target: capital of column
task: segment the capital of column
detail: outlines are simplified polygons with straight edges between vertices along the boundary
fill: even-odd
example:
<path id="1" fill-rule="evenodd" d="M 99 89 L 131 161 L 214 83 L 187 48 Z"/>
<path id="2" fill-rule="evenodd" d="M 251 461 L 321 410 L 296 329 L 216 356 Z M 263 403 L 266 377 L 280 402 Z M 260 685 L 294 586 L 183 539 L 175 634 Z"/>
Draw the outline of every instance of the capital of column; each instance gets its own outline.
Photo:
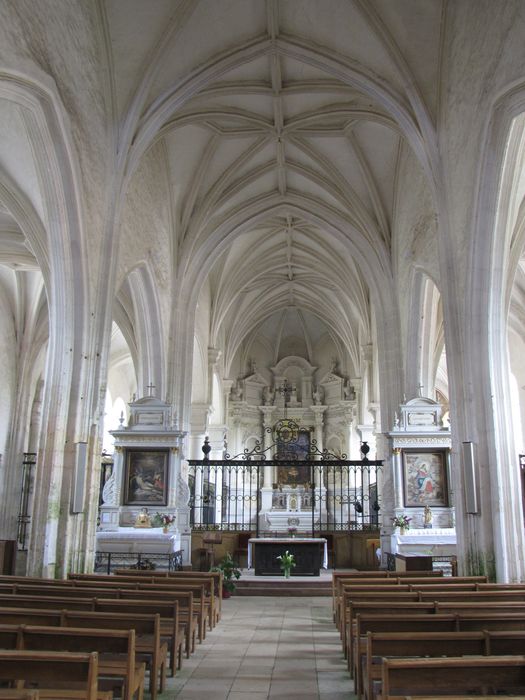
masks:
<path id="1" fill-rule="evenodd" d="M 313 412 L 316 425 L 321 425 L 323 421 L 323 415 L 327 408 L 327 406 L 323 406 L 313 405 L 309 407 L 312 412 Z"/>
<path id="2" fill-rule="evenodd" d="M 221 381 L 223 393 L 228 397 L 230 393 L 234 383 L 235 382 L 231 379 L 222 379 L 222 383 Z"/>
<path id="3" fill-rule="evenodd" d="M 263 416 L 263 424 L 264 428 L 273 426 L 273 415 L 278 407 L 275 406 L 260 406 L 259 408 Z"/>

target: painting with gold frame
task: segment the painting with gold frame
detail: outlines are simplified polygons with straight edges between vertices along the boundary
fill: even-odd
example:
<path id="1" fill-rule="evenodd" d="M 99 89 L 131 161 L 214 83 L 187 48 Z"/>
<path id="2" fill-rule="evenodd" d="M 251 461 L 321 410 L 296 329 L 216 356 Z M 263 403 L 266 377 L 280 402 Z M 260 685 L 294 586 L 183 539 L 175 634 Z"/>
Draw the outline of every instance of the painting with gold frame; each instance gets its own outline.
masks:
<path id="1" fill-rule="evenodd" d="M 169 449 L 127 449 L 125 457 L 124 505 L 150 505 L 167 506 L 168 482 Z"/>
<path id="2" fill-rule="evenodd" d="M 405 507 L 438 506 L 448 506 L 448 488 L 446 470 L 446 450 L 424 450 L 416 448 L 414 449 L 404 449 L 402 453 L 403 459 L 404 497 Z"/>

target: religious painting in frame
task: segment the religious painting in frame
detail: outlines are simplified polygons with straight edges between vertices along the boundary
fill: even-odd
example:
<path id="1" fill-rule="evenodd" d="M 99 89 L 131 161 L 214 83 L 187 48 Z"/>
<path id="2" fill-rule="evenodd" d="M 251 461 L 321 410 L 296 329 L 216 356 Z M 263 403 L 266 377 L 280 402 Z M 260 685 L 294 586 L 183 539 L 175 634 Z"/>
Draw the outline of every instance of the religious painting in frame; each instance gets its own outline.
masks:
<path id="1" fill-rule="evenodd" d="M 404 495 L 405 507 L 438 506 L 448 506 L 448 489 L 446 467 L 446 450 L 424 450 L 419 449 L 406 449 L 402 451 L 403 461 Z"/>
<path id="2" fill-rule="evenodd" d="M 307 465 L 296 465 L 295 462 L 308 460 L 310 449 L 310 431 L 306 429 L 300 429 L 293 420 L 282 419 L 275 426 L 276 441 L 277 445 L 276 459 L 285 463 L 277 468 L 278 484 L 296 486 L 300 484 L 308 484 L 311 479 L 311 467 Z"/>
<path id="3" fill-rule="evenodd" d="M 124 505 L 148 505 L 167 506 L 168 482 L 169 449 L 127 449 L 125 463 L 124 498 Z"/>

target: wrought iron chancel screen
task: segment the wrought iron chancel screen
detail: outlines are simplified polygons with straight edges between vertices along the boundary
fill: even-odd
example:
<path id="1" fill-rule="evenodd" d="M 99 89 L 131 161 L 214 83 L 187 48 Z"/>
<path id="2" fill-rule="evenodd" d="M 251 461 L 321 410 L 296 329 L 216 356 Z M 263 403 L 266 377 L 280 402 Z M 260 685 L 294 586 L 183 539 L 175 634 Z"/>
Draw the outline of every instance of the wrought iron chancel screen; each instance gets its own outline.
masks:
<path id="1" fill-rule="evenodd" d="M 379 526 L 381 505 L 380 477 L 383 462 L 367 460 L 368 444 L 362 443 L 362 460 L 348 460 L 325 451 L 318 451 L 314 439 L 306 443 L 303 431 L 292 432 L 285 450 L 279 440 L 263 451 L 258 444 L 254 449 L 230 458 L 227 454 L 223 460 L 207 459 L 210 449 L 207 441 L 203 447 L 204 460 L 189 460 L 190 514 L 192 528 L 196 530 L 240 530 L 276 534 L 288 531 L 312 532 L 375 529 Z M 298 443 L 299 449 L 294 449 L 294 440 Z"/>

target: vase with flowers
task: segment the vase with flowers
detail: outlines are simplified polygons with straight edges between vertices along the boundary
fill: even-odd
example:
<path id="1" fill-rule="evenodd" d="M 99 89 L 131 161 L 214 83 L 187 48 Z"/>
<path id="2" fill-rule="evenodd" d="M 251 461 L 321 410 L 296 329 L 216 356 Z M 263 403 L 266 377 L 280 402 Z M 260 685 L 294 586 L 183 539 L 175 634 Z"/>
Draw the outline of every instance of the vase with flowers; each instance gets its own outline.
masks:
<path id="1" fill-rule="evenodd" d="M 401 535 L 404 535 L 410 528 L 410 523 L 412 519 L 402 513 L 401 515 L 397 515 L 392 519 L 392 523 L 394 527 L 399 528 Z"/>
<path id="2" fill-rule="evenodd" d="M 170 514 L 162 513 L 157 512 L 153 519 L 153 527 L 162 527 L 164 534 L 168 533 L 170 527 L 175 521 L 175 516 Z"/>
<path id="3" fill-rule="evenodd" d="M 287 549 L 284 554 L 277 556 L 277 558 L 280 562 L 280 567 L 283 572 L 285 578 L 289 578 L 291 573 L 291 569 L 295 567 L 296 565 L 295 559 L 293 553 L 292 555 Z"/>

